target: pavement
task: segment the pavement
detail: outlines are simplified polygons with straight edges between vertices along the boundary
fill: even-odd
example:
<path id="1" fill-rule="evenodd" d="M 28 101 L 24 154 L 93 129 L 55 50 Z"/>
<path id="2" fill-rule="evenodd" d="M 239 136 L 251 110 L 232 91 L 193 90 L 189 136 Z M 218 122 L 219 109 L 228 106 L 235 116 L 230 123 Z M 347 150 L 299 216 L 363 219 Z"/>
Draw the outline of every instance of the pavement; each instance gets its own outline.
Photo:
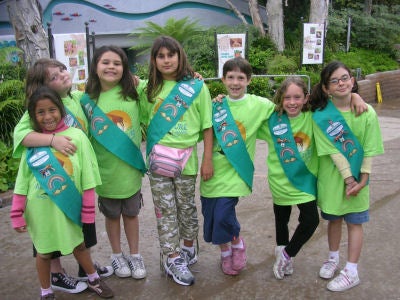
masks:
<path id="1" fill-rule="evenodd" d="M 326 222 L 322 220 L 314 235 L 295 258 L 293 275 L 286 277 L 282 280 L 276 280 L 272 272 L 275 245 L 274 220 L 271 195 L 266 180 L 267 172 L 265 162 L 267 147 L 263 142 L 258 142 L 255 163 L 256 167 L 253 194 L 240 200 L 237 209 L 238 217 L 242 227 L 241 234 L 247 243 L 248 265 L 239 276 L 232 277 L 223 274 L 219 266 L 219 249 L 215 246 L 205 243 L 200 232 L 199 239 L 199 261 L 191 268 L 197 280 L 194 285 L 187 287 L 178 285 L 160 271 L 159 258 L 159 247 L 154 212 L 148 178 L 144 178 L 143 183 L 144 207 L 140 214 L 140 251 L 144 259 L 148 274 L 145 279 L 119 278 L 114 275 L 106 279 L 107 284 L 115 291 L 115 299 L 381 299 L 400 299 L 400 287 L 397 275 L 400 270 L 399 242 L 400 210 L 400 100 L 373 105 L 378 114 L 384 139 L 385 154 L 374 158 L 372 174 L 370 178 L 371 199 L 370 220 L 364 227 L 364 242 L 359 267 L 360 285 L 345 292 L 331 292 L 326 289 L 327 281 L 318 277 L 319 269 L 327 254 Z M 39 299 L 39 286 L 32 251 L 32 245 L 28 234 L 18 234 L 11 227 L 9 218 L 10 206 L 5 205 L 0 211 L 0 299 Z M 104 226 L 104 218 L 99 212 L 96 217 L 98 243 L 92 250 L 92 258 L 102 264 L 109 264 L 110 248 Z M 57 299 L 95 299 L 99 297 L 88 291 L 73 295 L 55 291 Z M 77 265 L 72 256 L 62 257 L 62 262 L 69 275 L 77 275 Z M 344 225 L 340 251 L 341 267 L 346 262 L 347 235 L 346 226 Z M 294 207 L 290 223 L 291 234 L 297 224 L 298 210 Z M 199 211 L 199 220 L 202 227 L 202 220 L 198 189 L 196 199 Z M 10 193 L 0 194 L 3 199 L 3 204 L 9 203 Z M 128 251 L 126 240 L 123 236 L 123 250 Z"/>

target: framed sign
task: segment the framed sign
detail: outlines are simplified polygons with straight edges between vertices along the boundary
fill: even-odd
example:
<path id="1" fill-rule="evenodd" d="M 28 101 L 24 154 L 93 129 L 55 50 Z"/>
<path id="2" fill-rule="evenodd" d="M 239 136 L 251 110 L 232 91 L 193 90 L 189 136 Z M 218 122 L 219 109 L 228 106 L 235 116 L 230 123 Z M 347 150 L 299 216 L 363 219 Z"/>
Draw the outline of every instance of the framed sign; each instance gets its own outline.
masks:
<path id="1" fill-rule="evenodd" d="M 74 90 L 78 89 L 79 90 L 84 91 L 86 81 L 88 77 L 88 65 L 87 58 L 86 37 L 86 33 L 76 33 L 74 34 L 53 34 L 54 42 L 55 58 L 65 64 L 72 77 L 72 89 Z"/>
<path id="2" fill-rule="evenodd" d="M 230 59 L 236 57 L 241 57 L 245 58 L 246 40 L 246 33 L 242 34 L 216 34 L 217 41 L 218 59 L 218 77 L 222 78 L 222 69 L 225 62 Z"/>
<path id="3" fill-rule="evenodd" d="M 303 23 L 303 45 L 302 64 L 323 64 L 323 55 L 325 32 L 325 25 L 323 24 Z"/>

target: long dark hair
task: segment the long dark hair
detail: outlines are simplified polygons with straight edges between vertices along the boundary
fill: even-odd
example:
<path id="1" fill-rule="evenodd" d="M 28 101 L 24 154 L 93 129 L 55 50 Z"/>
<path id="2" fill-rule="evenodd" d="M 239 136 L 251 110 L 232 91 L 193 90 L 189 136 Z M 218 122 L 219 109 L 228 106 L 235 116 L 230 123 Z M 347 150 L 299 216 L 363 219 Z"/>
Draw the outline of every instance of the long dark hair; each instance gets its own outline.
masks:
<path id="1" fill-rule="evenodd" d="M 151 49 L 150 62 L 148 81 L 147 90 L 147 98 L 149 102 L 153 102 L 153 98 L 161 91 L 163 84 L 163 77 L 161 73 L 157 68 L 156 62 L 156 58 L 160 49 L 164 47 L 174 54 L 177 53 L 178 55 L 178 67 L 176 76 L 175 81 L 179 81 L 187 77 L 194 77 L 194 72 L 190 65 L 188 61 L 187 56 L 184 50 L 179 42 L 173 38 L 169 36 L 160 36 L 154 41 Z"/>
<path id="2" fill-rule="evenodd" d="M 60 95 L 56 92 L 46 86 L 42 86 L 32 93 L 30 97 L 27 102 L 27 110 L 31 121 L 32 127 L 35 131 L 40 132 L 42 131 L 38 123 L 36 118 L 35 111 L 37 103 L 41 100 L 48 99 L 56 105 L 60 112 L 62 119 L 66 114 L 65 108 L 62 102 Z"/>
<path id="3" fill-rule="evenodd" d="M 86 91 L 92 99 L 98 99 L 101 92 L 101 85 L 100 80 L 97 74 L 97 65 L 101 58 L 104 53 L 110 51 L 116 53 L 120 57 L 122 62 L 123 72 L 122 77 L 119 83 L 122 87 L 121 94 L 126 101 L 128 97 L 138 101 L 138 94 L 134 82 L 132 75 L 129 70 L 128 59 L 124 51 L 120 48 L 116 46 L 108 45 L 110 46 L 103 46 L 95 50 L 89 72 L 88 80 L 86 86 Z"/>
<path id="4" fill-rule="evenodd" d="M 346 65 L 339 61 L 332 61 L 322 69 L 320 76 L 320 82 L 315 85 L 312 90 L 310 97 L 311 110 L 314 111 L 318 109 L 324 109 L 328 102 L 329 95 L 324 92 L 323 87 L 327 89 L 330 83 L 330 79 L 332 75 L 337 69 L 342 68 L 348 71 L 349 74 L 352 78 L 352 73 L 350 69 Z M 353 94 L 358 92 L 358 85 L 356 80 L 354 77 L 354 82 L 352 90 Z"/>
<path id="5" fill-rule="evenodd" d="M 47 85 L 46 82 L 49 78 L 49 68 L 53 67 L 57 68 L 57 66 L 61 70 L 67 70 L 67 68 L 64 64 L 59 61 L 55 59 L 41 58 L 36 61 L 32 67 L 31 66 L 27 72 L 25 87 L 25 91 L 26 101 L 25 105 L 27 108 L 29 99 L 34 92 L 39 88 Z M 70 91 L 68 93 L 70 96 Z"/>

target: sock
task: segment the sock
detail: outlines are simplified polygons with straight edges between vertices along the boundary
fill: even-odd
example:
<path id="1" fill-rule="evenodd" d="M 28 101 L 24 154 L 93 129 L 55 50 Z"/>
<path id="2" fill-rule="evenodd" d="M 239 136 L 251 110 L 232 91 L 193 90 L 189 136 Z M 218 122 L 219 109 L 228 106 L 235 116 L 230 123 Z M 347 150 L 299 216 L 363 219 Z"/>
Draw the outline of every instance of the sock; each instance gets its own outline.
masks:
<path id="1" fill-rule="evenodd" d="M 88 274 L 88 279 L 91 283 L 92 282 L 97 279 L 100 278 L 97 272 L 92 273 L 94 274 Z"/>
<path id="2" fill-rule="evenodd" d="M 334 259 L 338 264 L 339 262 L 339 251 L 329 251 L 329 259 Z"/>
<path id="3" fill-rule="evenodd" d="M 134 254 L 131 254 L 131 256 L 136 258 L 140 258 L 142 256 L 138 253 Z"/>
<path id="4" fill-rule="evenodd" d="M 221 256 L 223 257 L 227 257 L 232 255 L 232 250 L 230 247 L 229 250 L 225 251 L 221 251 Z"/>
<path id="5" fill-rule="evenodd" d="M 350 275 L 354 276 L 358 275 L 358 271 L 357 268 L 358 264 L 356 263 L 352 263 L 347 261 L 345 268 Z"/>
<path id="6" fill-rule="evenodd" d="M 174 262 L 177 258 L 181 258 L 181 256 L 179 255 L 175 257 L 170 258 L 172 257 L 169 257 L 167 258 L 169 263 L 170 263 Z"/>
<path id="7" fill-rule="evenodd" d="M 182 249 L 188 250 L 187 251 L 191 253 L 189 254 L 194 254 L 195 250 L 194 246 L 189 247 L 184 245 L 183 244 Z"/>
<path id="8" fill-rule="evenodd" d="M 41 296 L 46 296 L 44 295 L 52 294 L 53 292 L 52 288 L 50 287 L 46 289 L 42 288 L 41 289 Z"/>
<path id="9" fill-rule="evenodd" d="M 238 249 L 239 248 L 240 249 L 244 247 L 242 239 L 239 240 L 241 241 L 237 244 L 231 244 L 232 248 L 234 248 Z"/>
<path id="10" fill-rule="evenodd" d="M 120 253 L 112 253 L 112 257 L 111 255 L 112 258 L 117 257 L 121 257 L 122 256 L 122 252 Z"/>

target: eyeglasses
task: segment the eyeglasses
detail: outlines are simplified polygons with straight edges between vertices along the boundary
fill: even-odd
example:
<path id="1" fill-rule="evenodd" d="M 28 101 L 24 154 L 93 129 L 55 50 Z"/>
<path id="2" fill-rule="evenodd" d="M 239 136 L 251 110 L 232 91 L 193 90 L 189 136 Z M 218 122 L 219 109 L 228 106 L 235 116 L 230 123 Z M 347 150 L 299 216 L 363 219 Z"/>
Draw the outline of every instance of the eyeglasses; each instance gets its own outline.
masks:
<path id="1" fill-rule="evenodd" d="M 329 80 L 329 83 L 333 85 L 338 85 L 340 81 L 344 82 L 348 82 L 346 81 L 350 80 L 351 76 L 347 75 L 343 75 L 341 78 L 337 79 L 336 78 Z"/>

